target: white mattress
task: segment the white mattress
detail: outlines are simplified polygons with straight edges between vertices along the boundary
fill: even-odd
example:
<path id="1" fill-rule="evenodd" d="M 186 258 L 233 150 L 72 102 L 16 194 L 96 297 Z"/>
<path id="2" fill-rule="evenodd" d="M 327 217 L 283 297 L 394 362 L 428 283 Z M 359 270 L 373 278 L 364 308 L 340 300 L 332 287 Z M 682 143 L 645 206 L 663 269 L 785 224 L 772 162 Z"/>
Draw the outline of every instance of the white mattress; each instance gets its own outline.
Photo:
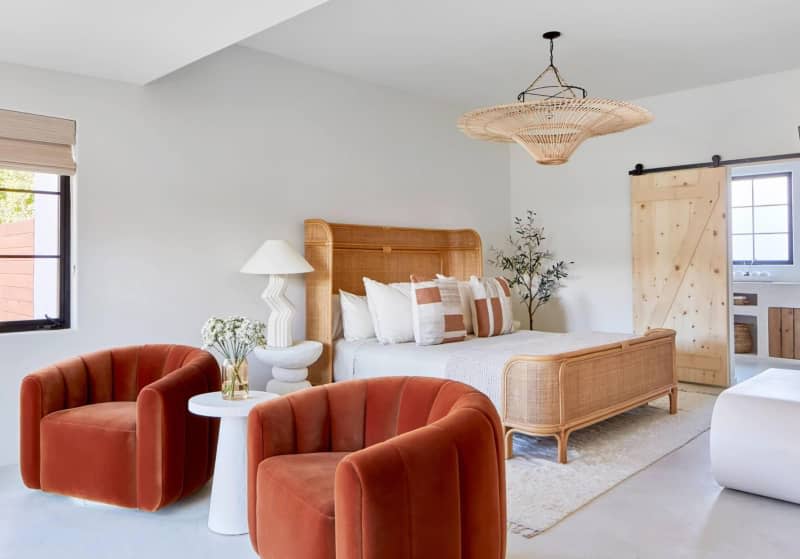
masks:
<path id="1" fill-rule="evenodd" d="M 499 408 L 500 402 L 500 379 L 505 362 L 513 355 L 550 355 L 630 339 L 633 334 L 587 332 L 563 334 L 534 331 L 519 331 L 508 335 L 486 338 L 469 337 L 466 341 L 432 346 L 418 346 L 413 343 L 382 345 L 375 339 L 347 342 L 343 338 L 334 343 L 333 377 L 336 382 L 358 378 L 407 375 L 446 378 L 465 382 L 486 393 Z"/>

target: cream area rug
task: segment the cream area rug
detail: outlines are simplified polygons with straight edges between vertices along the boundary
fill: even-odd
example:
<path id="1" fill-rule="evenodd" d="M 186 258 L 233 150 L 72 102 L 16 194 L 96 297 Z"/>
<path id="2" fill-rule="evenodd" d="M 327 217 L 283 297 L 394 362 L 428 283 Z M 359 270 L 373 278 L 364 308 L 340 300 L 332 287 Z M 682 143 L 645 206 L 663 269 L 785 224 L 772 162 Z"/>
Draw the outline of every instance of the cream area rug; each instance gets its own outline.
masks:
<path id="1" fill-rule="evenodd" d="M 514 435 L 514 457 L 506 462 L 509 530 L 513 533 L 532 538 L 615 486 L 708 430 L 716 395 L 683 388 L 679 391 L 679 413 L 672 416 L 668 414 L 668 399 L 664 398 L 573 433 L 569 441 L 568 464 L 562 465 L 557 462 L 557 449 L 555 439 L 551 438 Z"/>

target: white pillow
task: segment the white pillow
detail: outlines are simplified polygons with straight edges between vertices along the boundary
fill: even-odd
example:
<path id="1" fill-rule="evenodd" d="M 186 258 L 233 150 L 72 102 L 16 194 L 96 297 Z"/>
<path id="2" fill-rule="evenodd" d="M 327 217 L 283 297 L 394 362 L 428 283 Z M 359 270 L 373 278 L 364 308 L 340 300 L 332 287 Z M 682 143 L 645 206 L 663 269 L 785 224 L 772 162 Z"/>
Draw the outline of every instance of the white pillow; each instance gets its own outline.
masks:
<path id="1" fill-rule="evenodd" d="M 343 332 L 345 340 L 352 341 L 367 339 L 375 337 L 375 333 L 366 297 L 360 296 L 341 290 L 339 295 L 341 310 Z"/>
<path id="2" fill-rule="evenodd" d="M 389 286 L 399 290 L 404 294 L 410 299 L 411 297 L 412 284 L 409 282 L 397 282 L 388 284 Z"/>
<path id="3" fill-rule="evenodd" d="M 341 338 L 343 335 L 343 329 L 342 325 L 340 295 L 336 294 L 331 296 L 331 323 L 332 338 L 335 340 Z"/>
<path id="4" fill-rule="evenodd" d="M 375 334 L 381 344 L 388 344 L 408 342 L 414 340 L 411 298 L 400 288 L 378 282 L 365 277 L 363 280 L 367 296 L 369 311 L 372 317 Z"/>
<path id="5" fill-rule="evenodd" d="M 473 327 L 475 308 L 475 302 L 469 281 L 458 281 L 458 288 L 461 301 L 461 310 L 463 317 L 465 329 L 467 334 L 474 334 L 474 325 Z M 437 278 L 446 280 L 455 279 L 441 274 L 437 274 Z"/>

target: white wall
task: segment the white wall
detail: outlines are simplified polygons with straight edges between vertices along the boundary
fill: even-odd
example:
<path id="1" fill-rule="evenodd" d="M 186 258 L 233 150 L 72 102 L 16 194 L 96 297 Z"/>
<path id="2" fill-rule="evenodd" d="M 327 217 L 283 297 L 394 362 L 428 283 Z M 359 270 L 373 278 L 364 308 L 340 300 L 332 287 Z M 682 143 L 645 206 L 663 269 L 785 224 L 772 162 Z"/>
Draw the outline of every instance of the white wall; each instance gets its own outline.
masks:
<path id="1" fill-rule="evenodd" d="M 457 110 L 306 67 L 235 46 L 143 88 L 8 65 L 0 65 L 0 107 L 77 119 L 79 174 L 75 190 L 77 327 L 70 331 L 0 335 L 0 463 L 16 462 L 18 439 L 18 385 L 25 373 L 65 357 L 108 346 L 153 342 L 199 343 L 199 328 L 208 315 L 239 313 L 264 318 L 267 310 L 259 298 L 264 279 L 237 273 L 240 266 L 266 238 L 286 238 L 301 250 L 303 218 L 316 217 L 345 222 L 450 227 L 476 227 L 487 245 L 500 241 L 506 230 L 508 211 L 508 153 L 505 147 L 467 140 L 456 129 Z M 296 280 L 288 293 L 302 311 L 302 282 Z M 265 384 L 266 369 L 254 367 L 251 387 Z M 305 327 L 299 319 L 295 333 L 301 337 Z"/>
<path id="2" fill-rule="evenodd" d="M 556 330 L 589 330 L 632 331 L 632 323 L 629 170 L 638 162 L 651 167 L 708 161 L 714 153 L 727 159 L 800 152 L 797 127 L 800 122 L 800 104 L 796 98 L 800 86 L 800 71 L 793 71 L 637 100 L 655 114 L 655 121 L 643 127 L 618 134 L 589 140 L 582 145 L 568 163 L 562 166 L 547 167 L 536 164 L 520 147 L 511 146 L 511 215 L 520 215 L 528 208 L 535 209 L 551 238 L 551 245 L 558 257 L 575 261 L 560 297 L 537 315 L 535 327 Z"/>

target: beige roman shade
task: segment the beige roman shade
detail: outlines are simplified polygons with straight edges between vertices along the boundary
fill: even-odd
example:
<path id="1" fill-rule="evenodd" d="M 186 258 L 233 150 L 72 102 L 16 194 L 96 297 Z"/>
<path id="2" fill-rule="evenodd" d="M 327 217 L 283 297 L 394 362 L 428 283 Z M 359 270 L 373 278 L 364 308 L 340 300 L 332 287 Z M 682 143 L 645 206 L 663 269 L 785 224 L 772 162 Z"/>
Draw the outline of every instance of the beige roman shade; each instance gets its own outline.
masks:
<path id="1" fill-rule="evenodd" d="M 75 175 L 76 167 L 73 155 L 76 133 L 76 123 L 72 120 L 37 115 L 0 109 L 0 168 L 6 168 L 64 175 Z"/>

